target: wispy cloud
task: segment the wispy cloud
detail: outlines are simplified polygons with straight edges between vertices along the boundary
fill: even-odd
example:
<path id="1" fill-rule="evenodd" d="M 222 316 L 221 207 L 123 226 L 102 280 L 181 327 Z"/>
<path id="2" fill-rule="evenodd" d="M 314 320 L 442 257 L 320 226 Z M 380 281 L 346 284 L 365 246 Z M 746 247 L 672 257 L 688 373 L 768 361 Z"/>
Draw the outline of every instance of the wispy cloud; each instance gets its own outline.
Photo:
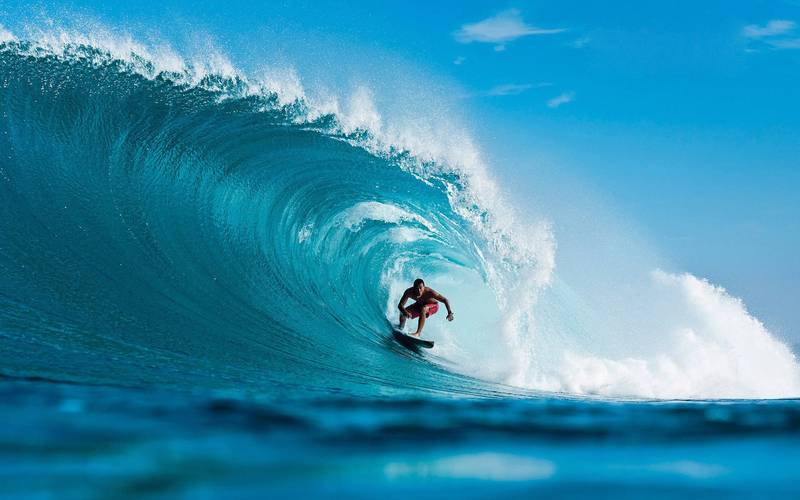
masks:
<path id="1" fill-rule="evenodd" d="M 506 83 L 496 85 L 487 90 L 477 92 L 463 95 L 462 98 L 487 97 L 493 97 L 512 96 L 521 94 L 533 89 L 536 89 L 553 86 L 553 82 L 540 82 L 538 83 Z"/>
<path id="2" fill-rule="evenodd" d="M 591 41 L 591 38 L 588 36 L 583 36 L 581 37 L 576 39 L 569 43 L 570 46 L 574 48 L 579 49 L 586 47 Z"/>
<path id="3" fill-rule="evenodd" d="M 793 30 L 796 26 L 795 22 L 788 20 L 771 20 L 765 26 L 754 25 L 756 24 L 744 26 L 743 35 L 749 38 L 758 38 L 771 37 L 785 34 Z"/>
<path id="4" fill-rule="evenodd" d="M 562 28 L 552 29 L 539 28 L 528 24 L 522 19 L 521 12 L 517 9 L 511 9 L 501 12 L 492 17 L 473 23 L 463 25 L 454 35 L 457 41 L 464 44 L 475 42 L 496 44 L 496 50 L 505 50 L 505 43 L 526 36 L 556 34 L 567 30 Z"/>
<path id="5" fill-rule="evenodd" d="M 531 84 L 517 84 L 510 83 L 506 84 L 496 85 L 486 92 L 487 95 L 492 96 L 499 96 L 516 95 L 526 91 L 532 88 L 534 86 Z"/>
<path id="6" fill-rule="evenodd" d="M 557 108 L 574 100 L 574 92 L 565 92 L 547 101 L 547 106 L 551 108 Z"/>
<path id="7" fill-rule="evenodd" d="M 752 47 L 765 46 L 775 49 L 800 49 L 800 38 L 795 33 L 795 29 L 797 25 L 794 21 L 777 19 L 770 21 L 764 26 L 754 24 L 745 26 L 742 31 L 742 35 L 752 41 L 752 46 L 745 49 L 749 52 L 758 52 Z"/>
<path id="8" fill-rule="evenodd" d="M 778 49 L 800 49 L 800 38 L 784 38 L 786 39 L 774 40 L 770 41 L 769 44 L 774 47 Z"/>

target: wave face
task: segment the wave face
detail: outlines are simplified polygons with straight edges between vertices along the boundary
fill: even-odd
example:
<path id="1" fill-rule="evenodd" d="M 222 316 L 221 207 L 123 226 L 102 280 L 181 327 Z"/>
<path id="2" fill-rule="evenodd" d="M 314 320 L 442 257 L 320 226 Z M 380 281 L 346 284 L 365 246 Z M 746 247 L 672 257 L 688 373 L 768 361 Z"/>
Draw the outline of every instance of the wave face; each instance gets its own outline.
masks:
<path id="1" fill-rule="evenodd" d="M 332 114 L 309 121 L 302 103 L 282 104 L 273 92 L 247 96 L 242 79 L 211 75 L 192 85 L 162 75 L 149 79 L 93 47 L 72 47 L 68 54 L 42 53 L 37 45 L 10 43 L 2 53 L 2 236 L 3 366 L 10 374 L 107 383 L 242 387 L 259 390 L 276 386 L 364 391 L 386 390 L 485 391 L 489 387 L 419 357 L 409 369 L 409 354 L 391 341 L 389 325 L 401 287 L 420 275 L 435 284 L 437 275 L 483 283 L 490 268 L 483 256 L 491 248 L 466 217 L 488 217 L 476 206 L 452 207 L 466 192 L 458 173 L 410 159 L 402 150 L 382 155 L 359 146 L 373 139 L 363 130 L 344 133 Z"/>
<path id="2" fill-rule="evenodd" d="M 516 231 L 487 173 L 462 163 L 451 164 L 402 145 L 398 134 L 384 134 L 366 96 L 355 96 L 350 114 L 318 107 L 251 82 L 236 73 L 204 71 L 179 65 L 169 70 L 135 53 L 123 58 L 89 44 L 66 44 L 60 48 L 17 40 L 6 32 L 0 40 L 0 128 L 0 326 L 2 366 L 5 374 L 92 383 L 248 390 L 258 392 L 315 391 L 375 394 L 433 392 L 482 395 L 530 390 L 653 397 L 768 397 L 800 394 L 800 378 L 794 356 L 725 292 L 690 276 L 657 275 L 689 318 L 671 347 L 635 358 L 621 353 L 597 351 L 569 340 L 571 318 L 582 316 L 577 304 L 553 278 L 554 245 L 546 224 Z M 396 321 L 395 304 L 404 287 L 420 276 L 452 300 L 459 318 L 453 324 L 434 320 L 428 330 L 438 349 L 419 357 L 391 341 L 389 321 Z M 545 337 L 547 330 L 561 329 L 560 336 Z M 541 299 L 547 314 L 535 315 Z"/>

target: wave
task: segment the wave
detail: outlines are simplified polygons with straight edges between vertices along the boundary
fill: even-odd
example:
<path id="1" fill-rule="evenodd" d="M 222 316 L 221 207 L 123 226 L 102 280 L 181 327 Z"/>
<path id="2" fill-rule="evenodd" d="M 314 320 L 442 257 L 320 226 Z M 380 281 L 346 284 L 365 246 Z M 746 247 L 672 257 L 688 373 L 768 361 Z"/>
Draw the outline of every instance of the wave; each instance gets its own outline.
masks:
<path id="1" fill-rule="evenodd" d="M 144 46 L 131 38 L 50 31 L 21 39 L 0 28 L 1 127 L 0 213 L 0 334 L 3 338 L 2 366 L 7 375 L 129 385 L 150 384 L 276 393 L 280 391 L 370 393 L 528 394 L 528 390 L 650 398 L 780 397 L 800 395 L 800 370 L 791 352 L 723 290 L 692 276 L 656 272 L 643 301 L 656 323 L 628 332 L 608 332 L 591 321 L 590 309 L 555 273 L 555 243 L 548 223 L 522 224 L 505 201 L 467 134 L 397 126 L 377 112 L 370 90 L 362 88 L 344 100 L 308 97 L 295 74 L 248 78 L 220 54 L 189 63 L 170 48 Z M 458 317 L 455 323 L 433 322 L 427 331 L 438 342 L 434 353 L 419 357 L 392 343 L 388 333 L 402 289 L 420 275 L 452 300 Z M 636 336 L 636 350 L 618 339 Z"/>

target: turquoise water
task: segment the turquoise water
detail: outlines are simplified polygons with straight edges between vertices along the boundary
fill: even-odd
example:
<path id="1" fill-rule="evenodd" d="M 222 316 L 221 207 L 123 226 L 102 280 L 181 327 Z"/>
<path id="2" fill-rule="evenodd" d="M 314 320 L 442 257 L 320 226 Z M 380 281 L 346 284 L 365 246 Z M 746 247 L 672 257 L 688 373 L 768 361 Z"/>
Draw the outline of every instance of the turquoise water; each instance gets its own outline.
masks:
<path id="1" fill-rule="evenodd" d="M 789 350 L 748 321 L 742 339 L 759 349 L 712 349 L 686 334 L 701 354 L 676 367 L 660 361 L 676 383 L 629 361 L 571 357 L 560 373 L 544 354 L 559 338 L 528 345 L 523 334 L 533 328 L 534 291 L 548 283 L 550 240 L 533 229 L 524 243 L 514 237 L 477 175 L 380 140 L 368 127 L 348 127 L 336 113 L 318 113 L 302 98 L 288 102 L 239 76 L 158 71 L 143 58 L 118 59 L 91 45 L 71 45 L 58 54 L 29 41 L 6 41 L 0 48 L 0 409 L 5 425 L 0 432 L 0 493 L 14 497 L 262 496 L 299 494 L 372 496 L 453 495 L 677 496 L 689 493 L 723 497 L 798 496 L 800 405 L 793 399 L 766 401 L 760 397 L 795 396 L 796 363 Z M 413 353 L 391 340 L 395 303 L 404 286 L 420 275 L 453 300 L 458 319 L 451 326 L 433 323 L 427 333 L 438 342 L 435 350 Z M 568 293 L 555 282 L 557 293 L 541 298 L 544 313 L 568 310 L 558 324 L 580 323 Z M 705 293 L 727 307 L 726 296 L 688 278 L 661 277 L 667 283 Z M 748 400 L 718 400 L 739 393 L 754 396 Z M 487 342 L 486 324 L 496 325 L 497 335 Z M 531 302 L 510 300 L 507 290 Z M 691 368 L 710 362 L 709 372 Z"/>
<path id="2" fill-rule="evenodd" d="M 476 498 L 501 494 L 516 497 L 538 495 L 574 498 L 670 498 L 689 495 L 716 498 L 793 498 L 798 496 L 797 473 L 800 468 L 800 404 L 796 401 L 630 402 L 548 397 L 512 398 L 508 397 L 448 398 L 431 396 L 374 398 L 297 388 L 290 398 L 259 397 L 238 393 L 174 392 L 153 388 L 125 388 L 5 379 L 0 386 L 0 408 L 5 424 L 0 431 L 0 471 L 4 498 L 54 496 L 59 498 L 173 496 L 189 497 L 340 496 L 371 497 L 436 496 Z"/>

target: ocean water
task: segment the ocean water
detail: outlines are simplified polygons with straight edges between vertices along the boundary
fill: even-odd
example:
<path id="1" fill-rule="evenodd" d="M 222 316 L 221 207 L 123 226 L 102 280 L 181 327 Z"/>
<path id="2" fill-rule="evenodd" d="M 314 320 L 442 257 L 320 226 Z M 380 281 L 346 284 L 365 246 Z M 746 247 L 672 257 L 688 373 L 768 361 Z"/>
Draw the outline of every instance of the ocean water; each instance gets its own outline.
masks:
<path id="1" fill-rule="evenodd" d="M 477 149 L 464 137 L 445 144 L 424 130 L 409 134 L 376 111 L 367 92 L 356 92 L 346 103 L 316 101 L 297 88 L 249 78 L 224 62 L 190 63 L 140 47 L 74 36 L 20 38 L 0 29 L 0 416 L 0 495 L 41 498 L 340 496 L 458 496 L 671 497 L 689 494 L 712 497 L 797 497 L 800 465 L 800 370 L 794 354 L 725 290 L 695 276 L 654 270 L 630 298 L 631 319 L 619 327 L 601 319 L 556 271 L 556 242 L 546 222 L 521 223 L 501 196 Z M 435 315 L 425 333 L 438 344 L 431 351 L 412 352 L 391 340 L 396 301 L 411 281 L 420 276 L 451 299 L 457 318 L 452 324 Z"/>

